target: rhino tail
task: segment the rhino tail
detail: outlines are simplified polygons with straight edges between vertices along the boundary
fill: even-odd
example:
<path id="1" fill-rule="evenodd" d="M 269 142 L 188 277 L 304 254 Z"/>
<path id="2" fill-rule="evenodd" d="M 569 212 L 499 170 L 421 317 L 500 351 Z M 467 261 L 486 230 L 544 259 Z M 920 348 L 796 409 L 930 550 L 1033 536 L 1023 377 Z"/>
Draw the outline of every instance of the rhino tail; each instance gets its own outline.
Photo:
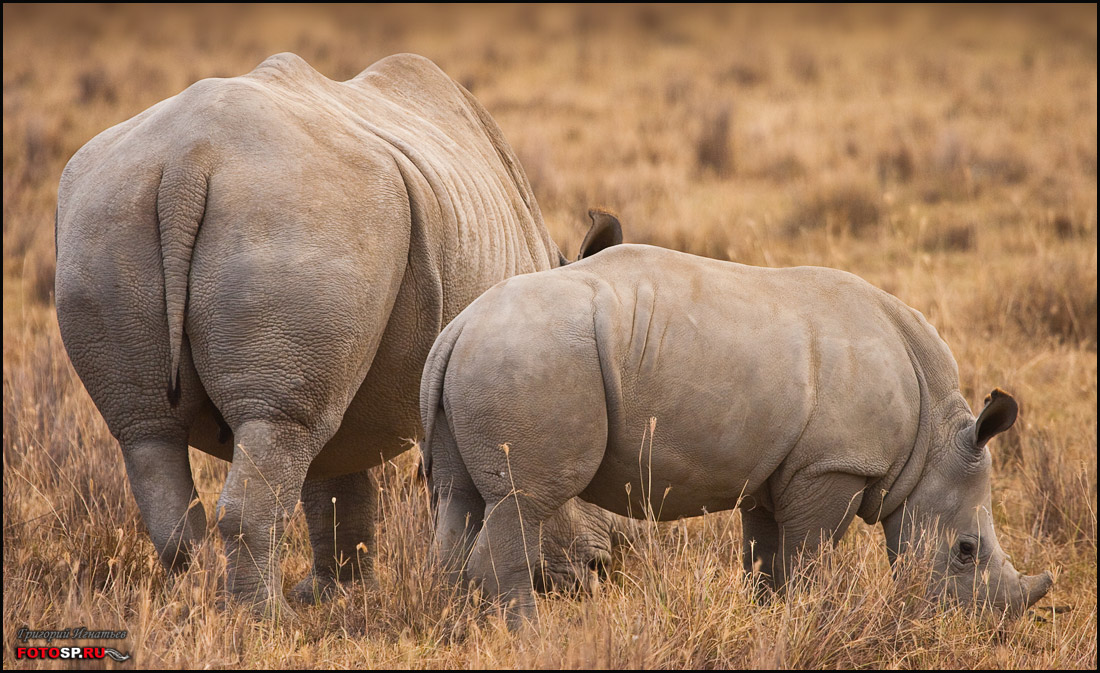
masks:
<path id="1" fill-rule="evenodd" d="M 454 320 L 444 329 L 436 340 L 428 356 L 421 381 L 420 404 L 424 434 L 420 445 L 422 457 L 421 464 L 422 474 L 431 488 L 431 465 L 432 461 L 431 440 L 435 422 L 442 405 L 443 386 L 447 368 L 453 348 L 461 333 L 461 316 Z"/>
<path id="2" fill-rule="evenodd" d="M 185 318 L 189 295 L 189 279 L 194 245 L 205 211 L 208 181 L 205 171 L 195 162 L 185 161 L 165 167 L 157 195 L 157 211 L 164 282 L 165 301 L 170 350 L 170 366 L 167 387 L 168 400 L 173 407 L 177 406 L 180 398 L 180 365 Z"/>

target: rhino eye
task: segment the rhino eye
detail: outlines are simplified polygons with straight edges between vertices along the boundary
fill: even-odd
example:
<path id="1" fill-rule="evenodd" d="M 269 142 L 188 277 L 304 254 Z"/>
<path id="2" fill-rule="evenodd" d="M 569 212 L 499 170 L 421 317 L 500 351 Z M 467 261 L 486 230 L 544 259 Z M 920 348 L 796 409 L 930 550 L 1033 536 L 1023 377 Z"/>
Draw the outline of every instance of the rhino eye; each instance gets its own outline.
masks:
<path id="1" fill-rule="evenodd" d="M 973 560 L 977 550 L 976 546 L 971 540 L 960 540 L 957 545 L 958 556 L 961 561 L 971 561 Z"/>

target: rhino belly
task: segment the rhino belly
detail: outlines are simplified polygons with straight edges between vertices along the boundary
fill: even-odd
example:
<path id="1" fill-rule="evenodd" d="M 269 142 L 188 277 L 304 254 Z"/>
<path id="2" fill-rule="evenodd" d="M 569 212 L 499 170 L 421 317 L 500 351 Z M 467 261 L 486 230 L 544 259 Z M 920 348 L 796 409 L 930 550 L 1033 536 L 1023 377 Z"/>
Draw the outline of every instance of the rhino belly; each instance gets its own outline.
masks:
<path id="1" fill-rule="evenodd" d="M 648 442 L 629 442 L 630 446 L 609 447 L 604 460 L 590 484 L 580 495 L 582 499 L 620 515 L 645 518 L 651 515 L 658 520 L 667 520 L 736 508 L 743 494 L 756 491 L 771 470 L 755 470 L 762 463 L 749 457 L 750 452 L 732 447 L 686 446 L 659 439 L 653 443 L 652 454 Z"/>

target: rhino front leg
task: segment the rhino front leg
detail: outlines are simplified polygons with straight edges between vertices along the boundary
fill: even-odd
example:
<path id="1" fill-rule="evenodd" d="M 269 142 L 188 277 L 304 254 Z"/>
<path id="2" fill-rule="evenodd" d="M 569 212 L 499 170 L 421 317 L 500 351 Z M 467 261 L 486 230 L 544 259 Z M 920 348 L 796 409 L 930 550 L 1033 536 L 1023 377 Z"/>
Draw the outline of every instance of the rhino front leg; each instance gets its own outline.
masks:
<path id="1" fill-rule="evenodd" d="M 751 509 L 741 508 L 743 536 L 742 546 L 743 550 L 743 565 L 746 574 L 754 577 L 758 591 L 766 586 L 774 590 L 785 582 L 785 571 L 780 554 L 781 542 L 781 532 L 773 514 L 758 504 Z"/>
<path id="2" fill-rule="evenodd" d="M 338 582 L 347 582 L 357 578 L 369 583 L 374 582 L 374 537 L 378 490 L 376 481 L 370 470 L 326 479 L 307 479 L 302 486 L 302 498 L 314 560 L 311 574 L 297 584 L 291 595 L 298 601 L 310 603 L 330 597 Z"/>
<path id="3" fill-rule="evenodd" d="M 232 465 L 218 502 L 218 528 L 225 539 L 227 558 L 227 588 L 232 595 L 252 604 L 256 610 L 269 616 L 281 615 L 293 618 L 294 614 L 282 596 L 280 562 L 285 526 L 299 497 L 309 464 L 324 443 L 302 426 L 290 420 L 250 420 L 234 428 L 235 445 Z"/>
<path id="4" fill-rule="evenodd" d="M 792 478 L 782 496 L 777 498 L 775 517 L 780 529 L 780 553 L 783 559 L 783 564 L 776 564 L 776 587 L 781 589 L 794 574 L 799 557 L 813 555 L 825 539 L 834 543 L 842 537 L 859 509 L 868 478 L 862 476 L 835 472 L 813 474 L 802 471 Z"/>
<path id="5" fill-rule="evenodd" d="M 205 533 L 206 521 L 203 505 L 198 501 L 189 462 L 186 430 L 180 429 L 166 429 L 127 436 L 120 441 L 129 481 L 141 514 L 161 561 L 170 572 L 182 569 L 188 561 L 191 549 Z"/>

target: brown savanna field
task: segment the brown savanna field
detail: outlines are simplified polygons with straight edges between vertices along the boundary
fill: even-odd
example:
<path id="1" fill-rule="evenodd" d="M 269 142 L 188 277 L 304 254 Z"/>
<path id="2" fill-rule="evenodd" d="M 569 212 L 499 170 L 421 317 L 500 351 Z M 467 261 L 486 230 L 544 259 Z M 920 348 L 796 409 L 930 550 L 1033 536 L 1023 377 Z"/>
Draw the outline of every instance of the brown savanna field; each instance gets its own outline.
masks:
<path id="1" fill-rule="evenodd" d="M 3 506 L 4 668 L 51 665 L 14 657 L 17 629 L 126 629 L 127 640 L 106 642 L 134 658 L 108 667 L 511 667 L 1096 668 L 1097 314 L 1097 86 L 1096 7 L 919 8 L 817 7 L 273 7 L 40 7 L 4 5 L 3 13 Z M 567 255 L 575 255 L 591 204 L 619 212 L 627 239 L 760 266 L 824 265 L 854 272 L 923 312 L 955 352 L 964 394 L 974 407 L 996 385 L 1011 391 L 1022 407 L 1016 427 L 994 441 L 993 512 L 1001 545 L 1028 574 L 1053 569 L 1056 586 L 1026 617 L 1013 622 L 923 600 L 927 563 L 915 558 L 892 577 L 879 530 L 857 521 L 836 549 L 806 564 L 808 581 L 777 600 L 757 602 L 741 568 L 739 515 L 733 511 L 648 527 L 593 596 L 541 598 L 539 630 L 515 634 L 446 587 L 431 569 L 428 497 L 416 475 L 415 449 L 383 467 L 375 589 L 355 585 L 331 604 L 300 608 L 297 624 L 265 622 L 223 599 L 224 559 L 213 531 L 189 571 L 169 578 L 160 567 L 126 480 L 121 453 L 71 367 L 59 337 L 53 302 L 53 219 L 59 175 L 70 156 L 94 135 L 205 77 L 240 75 L 280 51 L 294 51 L 330 79 L 345 80 L 385 55 L 409 51 L 427 56 L 481 99 L 521 158 L 550 230 Z M 209 520 L 227 465 L 193 450 L 192 465 Z M 311 558 L 301 515 L 290 525 L 284 575 L 293 583 L 306 574 Z"/>

